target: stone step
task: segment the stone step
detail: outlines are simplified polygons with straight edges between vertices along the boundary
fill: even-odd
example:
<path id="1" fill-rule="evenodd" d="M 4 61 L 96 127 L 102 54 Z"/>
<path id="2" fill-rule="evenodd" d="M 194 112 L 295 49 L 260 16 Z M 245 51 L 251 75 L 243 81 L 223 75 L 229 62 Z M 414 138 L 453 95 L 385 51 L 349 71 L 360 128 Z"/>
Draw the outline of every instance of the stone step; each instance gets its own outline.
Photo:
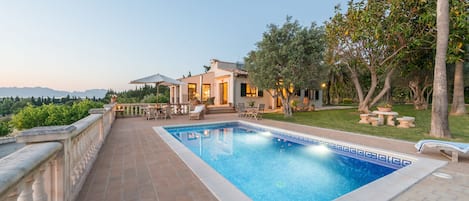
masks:
<path id="1" fill-rule="evenodd" d="M 229 107 L 228 106 L 224 107 L 208 107 L 207 113 L 209 114 L 213 114 L 228 113 L 235 113 L 236 111 L 233 107 Z"/>

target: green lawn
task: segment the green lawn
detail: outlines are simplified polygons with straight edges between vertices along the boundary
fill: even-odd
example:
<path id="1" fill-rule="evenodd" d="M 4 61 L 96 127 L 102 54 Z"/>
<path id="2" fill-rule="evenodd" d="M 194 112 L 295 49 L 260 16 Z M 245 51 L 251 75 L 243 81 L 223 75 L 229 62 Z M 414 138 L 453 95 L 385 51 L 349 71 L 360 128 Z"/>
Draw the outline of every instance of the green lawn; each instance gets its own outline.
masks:
<path id="1" fill-rule="evenodd" d="M 329 110 L 309 112 L 298 112 L 294 113 L 292 118 L 284 118 L 282 113 L 276 113 L 264 114 L 263 118 L 320 127 L 352 132 L 371 135 L 405 140 L 415 142 L 422 139 L 427 139 L 431 138 L 428 134 L 430 129 L 431 113 L 431 109 L 420 111 L 414 110 L 412 105 L 393 105 L 393 111 L 399 112 L 399 116 L 412 116 L 416 118 L 416 127 L 406 129 L 389 126 L 382 126 L 376 127 L 365 124 L 359 124 L 359 114 L 356 109 L 334 110 Z M 449 116 L 449 121 L 451 133 L 453 138 L 449 140 L 458 141 L 469 142 L 469 115 L 463 116 Z"/>

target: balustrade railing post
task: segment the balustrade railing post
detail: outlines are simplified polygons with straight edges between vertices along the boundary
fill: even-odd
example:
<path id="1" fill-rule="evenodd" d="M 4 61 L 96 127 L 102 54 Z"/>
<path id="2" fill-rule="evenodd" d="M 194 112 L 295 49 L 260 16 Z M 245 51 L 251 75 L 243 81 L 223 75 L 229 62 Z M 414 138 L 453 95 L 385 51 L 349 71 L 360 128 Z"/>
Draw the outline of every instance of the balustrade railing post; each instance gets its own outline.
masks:
<path id="1" fill-rule="evenodd" d="M 43 166 L 38 172 L 34 174 L 34 182 L 32 187 L 33 191 L 33 200 L 36 201 L 47 201 L 47 195 L 45 189 L 44 174 L 45 170 Z"/>
<path id="2" fill-rule="evenodd" d="M 33 177 L 28 177 L 28 178 L 20 183 L 18 188 L 19 194 L 17 201 L 32 201 L 33 199 L 33 191 L 32 186 L 34 181 Z"/>
<path id="3" fill-rule="evenodd" d="M 61 179 L 59 179 L 59 182 L 62 181 L 61 186 L 63 190 L 62 193 L 61 198 L 62 196 L 63 200 L 70 201 L 71 185 L 72 187 L 71 183 L 72 179 L 70 178 L 74 175 L 71 174 L 73 170 L 72 171 L 71 160 L 71 152 L 74 150 L 71 150 L 71 138 L 68 138 L 63 141 L 64 150 L 63 154 L 64 153 L 63 157 L 59 158 L 62 159 L 58 162 L 62 163 L 59 165 L 61 169 L 60 174 Z"/>
<path id="4" fill-rule="evenodd" d="M 102 109 L 89 110 L 91 115 L 72 124 L 73 125 L 61 126 L 39 127 L 23 131 L 16 137 L 18 142 L 27 144 L 26 148 L 33 150 L 41 150 L 36 153 L 28 150 L 23 151 L 27 156 L 17 152 L 18 156 L 31 157 L 26 160 L 33 160 L 37 158 L 41 162 L 30 169 L 23 167 L 27 172 L 17 171 L 18 181 L 12 182 L 11 186 L 8 191 L 2 191 L 0 195 L 0 200 L 15 201 L 72 201 L 77 197 L 86 178 L 90 171 L 100 149 L 115 119 L 116 104 L 111 104 Z M 133 108 L 125 104 L 124 109 L 127 115 L 130 112 L 136 113 L 137 105 Z M 6 164 L 3 168 L 17 167 Z M 31 153 L 37 154 L 31 156 Z"/>
<path id="5" fill-rule="evenodd" d="M 55 201 L 58 200 L 59 197 L 58 180 L 57 178 L 59 173 L 58 164 L 58 158 L 56 158 L 56 159 L 49 162 L 46 167 L 48 168 L 49 174 L 46 178 L 45 182 L 49 182 L 48 183 L 46 191 L 51 201 Z"/>
<path id="6" fill-rule="evenodd" d="M 18 196 L 19 194 L 18 190 L 12 192 L 7 196 L 5 201 L 17 201 Z"/>

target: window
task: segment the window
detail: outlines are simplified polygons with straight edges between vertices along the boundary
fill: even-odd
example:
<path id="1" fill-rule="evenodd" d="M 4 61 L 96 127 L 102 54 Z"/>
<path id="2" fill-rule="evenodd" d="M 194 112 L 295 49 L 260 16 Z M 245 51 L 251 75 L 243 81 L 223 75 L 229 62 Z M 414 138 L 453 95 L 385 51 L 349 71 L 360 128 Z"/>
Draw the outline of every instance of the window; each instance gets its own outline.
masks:
<path id="1" fill-rule="evenodd" d="M 188 92 L 189 100 L 192 100 L 197 97 L 197 89 L 196 91 L 197 87 L 197 84 L 193 83 L 189 83 L 188 86 Z"/>
<path id="2" fill-rule="evenodd" d="M 203 102 L 207 101 L 208 98 L 210 98 L 210 89 L 211 87 L 210 86 L 212 85 L 208 84 L 203 84 L 202 87 L 202 101 L 205 101 Z"/>
<path id="3" fill-rule="evenodd" d="M 262 97 L 263 95 L 263 91 L 258 89 L 257 87 L 252 86 L 247 83 L 241 83 L 241 97 Z"/>
<path id="4" fill-rule="evenodd" d="M 296 89 L 294 93 L 296 96 L 301 96 L 301 89 Z"/>

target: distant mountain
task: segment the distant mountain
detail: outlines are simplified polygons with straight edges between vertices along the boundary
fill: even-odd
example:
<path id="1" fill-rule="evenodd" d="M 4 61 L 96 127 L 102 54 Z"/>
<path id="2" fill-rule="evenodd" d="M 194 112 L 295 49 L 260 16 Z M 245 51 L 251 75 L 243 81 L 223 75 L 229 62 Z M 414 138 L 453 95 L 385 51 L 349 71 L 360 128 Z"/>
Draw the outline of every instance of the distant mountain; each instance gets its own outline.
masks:
<path id="1" fill-rule="evenodd" d="M 99 98 L 103 98 L 108 90 L 102 89 L 92 89 L 81 92 L 82 91 L 75 91 L 71 92 L 65 91 L 61 91 L 48 88 L 38 87 L 26 87 L 22 88 L 14 87 L 0 87 L 0 97 L 33 97 L 64 97 L 68 95 L 72 97 L 87 97 L 91 98 L 94 97 Z"/>

